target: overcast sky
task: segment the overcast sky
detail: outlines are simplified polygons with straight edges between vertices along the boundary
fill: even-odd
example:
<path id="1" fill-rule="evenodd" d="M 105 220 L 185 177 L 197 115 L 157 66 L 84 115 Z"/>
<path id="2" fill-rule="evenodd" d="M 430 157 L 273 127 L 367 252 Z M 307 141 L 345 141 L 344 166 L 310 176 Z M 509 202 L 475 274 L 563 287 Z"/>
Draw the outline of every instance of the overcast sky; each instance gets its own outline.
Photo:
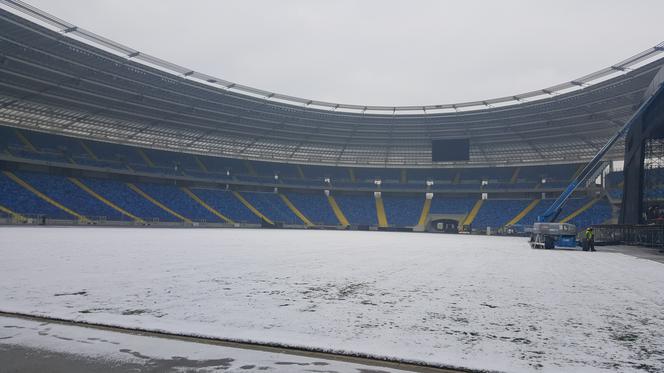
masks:
<path id="1" fill-rule="evenodd" d="M 619 1 L 591 0 L 414 1 L 266 0 L 188 0 L 26 0 L 31 4 L 79 26 L 147 53 L 223 79 L 268 90 L 312 99 L 355 104 L 382 105 L 422 105 L 478 100 L 520 93 L 568 81 L 612 64 L 664 41 L 664 0 Z"/>

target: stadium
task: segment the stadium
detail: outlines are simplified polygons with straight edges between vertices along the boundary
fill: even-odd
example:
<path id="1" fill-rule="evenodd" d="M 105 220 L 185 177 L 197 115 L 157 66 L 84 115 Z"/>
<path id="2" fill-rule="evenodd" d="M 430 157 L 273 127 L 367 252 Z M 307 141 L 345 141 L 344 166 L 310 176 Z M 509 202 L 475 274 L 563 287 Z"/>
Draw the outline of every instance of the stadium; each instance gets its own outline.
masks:
<path id="1" fill-rule="evenodd" d="M 88 31 L 20 1 L 5 0 L 0 3 L 0 194 L 2 304 L 0 309 L 5 328 L 48 320 L 57 328 L 78 327 L 65 321 L 112 327 L 296 350 L 299 354 L 289 360 L 360 356 L 380 371 L 624 371 L 655 372 L 664 369 L 663 273 L 660 261 L 639 259 L 639 254 L 603 252 L 592 258 L 586 253 L 531 250 L 526 242 L 533 226 L 562 193 L 570 191 L 553 222 L 573 224 L 580 232 L 594 226 L 600 242 L 657 246 L 664 240 L 659 204 L 664 194 L 664 159 L 661 81 L 664 62 L 664 43 L 579 78 L 539 90 L 479 101 L 417 106 L 376 106 L 336 103 L 294 97 L 234 83 L 160 59 Z M 613 139 L 633 119 L 650 93 L 653 109 L 639 117 L 638 131 Z M 9 359 L 14 350 L 4 347 L 0 360 Z M 290 372 L 299 367 L 281 365 L 273 369 Z M 573 288 L 590 280 L 585 290 Z"/>

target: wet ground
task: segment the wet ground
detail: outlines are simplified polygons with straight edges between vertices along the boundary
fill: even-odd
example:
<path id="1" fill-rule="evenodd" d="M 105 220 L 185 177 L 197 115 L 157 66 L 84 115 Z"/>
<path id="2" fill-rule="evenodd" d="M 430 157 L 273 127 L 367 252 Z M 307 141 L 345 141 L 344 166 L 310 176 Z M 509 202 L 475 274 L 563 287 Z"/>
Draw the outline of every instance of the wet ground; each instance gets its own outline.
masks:
<path id="1" fill-rule="evenodd" d="M 140 335 L 57 322 L 41 322 L 36 319 L 28 319 L 21 317 L 0 317 L 0 373 L 27 372 L 75 373 L 100 372 L 104 373 L 137 372 L 278 372 L 365 373 L 394 373 L 408 371 L 431 372 L 452 372 L 444 370 L 421 368 L 413 370 L 396 369 L 383 362 L 376 366 L 359 363 L 357 358 L 335 357 L 331 359 L 320 358 L 314 353 L 301 352 L 294 354 L 282 349 L 270 348 L 259 350 L 251 346 L 246 349 L 175 339 L 169 337 L 159 338 L 152 335 Z"/>

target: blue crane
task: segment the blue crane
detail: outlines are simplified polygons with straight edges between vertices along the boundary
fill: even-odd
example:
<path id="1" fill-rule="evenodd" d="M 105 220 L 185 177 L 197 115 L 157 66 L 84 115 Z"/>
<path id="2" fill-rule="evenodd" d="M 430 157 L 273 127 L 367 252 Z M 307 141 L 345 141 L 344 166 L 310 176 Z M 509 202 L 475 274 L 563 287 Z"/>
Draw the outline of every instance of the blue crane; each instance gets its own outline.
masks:
<path id="1" fill-rule="evenodd" d="M 597 153 L 566 188 L 547 210 L 541 215 L 537 217 L 537 222 L 553 222 L 557 219 L 565 204 L 577 187 L 588 181 L 589 178 L 593 176 L 602 163 L 602 159 L 615 143 L 623 136 L 628 133 L 630 129 L 637 120 L 650 106 L 658 95 L 664 88 L 664 82 L 660 82 L 658 87 L 654 89 L 652 93 L 639 107 L 629 119 L 622 127 Z"/>

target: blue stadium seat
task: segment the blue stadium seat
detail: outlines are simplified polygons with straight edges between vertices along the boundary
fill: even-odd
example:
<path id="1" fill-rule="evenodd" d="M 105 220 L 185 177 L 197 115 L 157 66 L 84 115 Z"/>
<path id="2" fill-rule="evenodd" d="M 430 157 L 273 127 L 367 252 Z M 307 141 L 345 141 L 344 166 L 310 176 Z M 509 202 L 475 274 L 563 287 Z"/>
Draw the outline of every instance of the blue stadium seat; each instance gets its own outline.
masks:
<path id="1" fill-rule="evenodd" d="M 327 197 L 321 192 L 312 193 L 298 192 L 286 192 L 285 194 L 288 198 L 310 221 L 316 225 L 340 225 L 331 207 L 328 202 Z"/>
<path id="2" fill-rule="evenodd" d="M 414 196 L 408 196 L 392 195 L 383 193 L 382 197 L 388 223 L 389 226 L 406 227 L 412 227 L 418 224 L 425 198 L 423 194 L 421 197 Z"/>
<path id="3" fill-rule="evenodd" d="M 99 219 L 116 221 L 131 220 L 129 217 L 124 216 L 119 212 L 89 194 L 80 188 L 63 176 L 42 173 L 24 172 L 16 171 L 16 175 L 41 192 L 66 207 L 88 218 L 95 220 Z"/>
<path id="4" fill-rule="evenodd" d="M 245 206 L 230 192 L 216 189 L 196 188 L 191 190 L 200 198 L 213 208 L 237 223 L 251 223 L 258 224 L 261 222 L 259 217 L 254 214 Z"/>
<path id="5" fill-rule="evenodd" d="M 35 215 L 44 216 L 53 219 L 74 219 L 74 217 L 62 210 L 47 202 L 7 177 L 4 173 L 0 173 L 0 204 L 17 213 L 30 216 Z"/>
<path id="6" fill-rule="evenodd" d="M 377 225 L 377 218 L 374 194 L 366 193 L 364 194 L 334 194 L 334 198 L 344 214 L 351 224 L 362 225 Z"/>

